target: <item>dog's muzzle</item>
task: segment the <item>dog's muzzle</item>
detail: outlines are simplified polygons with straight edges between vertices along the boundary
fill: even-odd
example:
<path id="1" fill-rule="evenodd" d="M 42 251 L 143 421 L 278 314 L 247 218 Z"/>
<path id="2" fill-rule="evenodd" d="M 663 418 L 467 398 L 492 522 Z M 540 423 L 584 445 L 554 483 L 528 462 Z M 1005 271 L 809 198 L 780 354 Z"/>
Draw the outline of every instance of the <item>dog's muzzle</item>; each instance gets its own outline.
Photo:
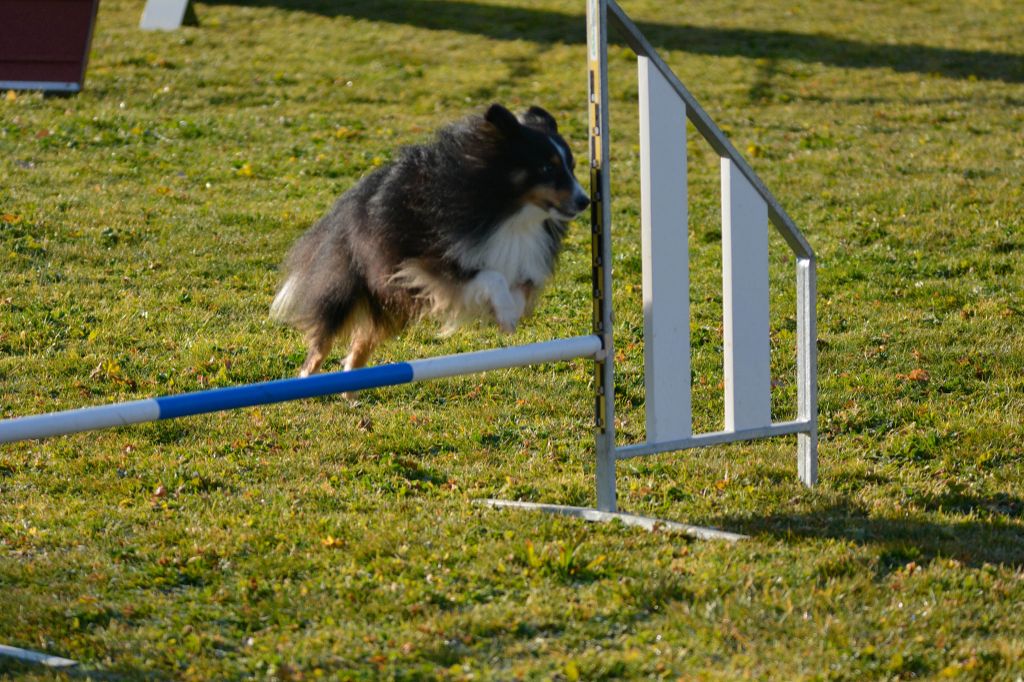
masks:
<path id="1" fill-rule="evenodd" d="M 574 180 L 573 192 L 569 201 L 564 205 L 559 206 L 557 210 L 566 221 L 574 218 L 587 208 L 590 203 L 590 198 L 580 185 L 579 182 Z"/>

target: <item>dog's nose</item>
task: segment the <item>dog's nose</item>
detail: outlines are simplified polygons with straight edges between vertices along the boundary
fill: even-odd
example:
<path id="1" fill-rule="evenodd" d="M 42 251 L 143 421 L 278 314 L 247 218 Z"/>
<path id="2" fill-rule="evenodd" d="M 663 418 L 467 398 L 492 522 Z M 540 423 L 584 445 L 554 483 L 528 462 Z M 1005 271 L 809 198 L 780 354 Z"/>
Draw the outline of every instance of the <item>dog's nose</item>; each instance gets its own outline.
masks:
<path id="1" fill-rule="evenodd" d="M 580 193 L 582 194 L 577 194 L 574 198 L 575 207 L 578 213 L 587 208 L 590 203 L 590 199 L 587 195 Z"/>

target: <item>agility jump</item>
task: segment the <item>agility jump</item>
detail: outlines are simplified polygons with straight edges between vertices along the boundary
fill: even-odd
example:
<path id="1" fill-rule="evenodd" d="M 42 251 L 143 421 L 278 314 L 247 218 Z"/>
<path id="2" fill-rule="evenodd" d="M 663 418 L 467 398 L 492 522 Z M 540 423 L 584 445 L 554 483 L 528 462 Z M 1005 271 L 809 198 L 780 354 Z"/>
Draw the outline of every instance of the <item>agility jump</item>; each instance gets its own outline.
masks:
<path id="1" fill-rule="evenodd" d="M 650 526 L 653 520 L 617 513 L 615 468 L 617 460 L 718 444 L 798 434 L 797 467 L 799 479 L 809 487 L 817 482 L 816 285 L 815 255 L 809 244 L 763 183 L 614 0 L 587 0 L 591 190 L 593 331 L 591 335 L 379 366 L 4 420 L 0 422 L 0 443 L 24 440 L 487 371 L 578 358 L 592 358 L 595 372 L 596 509 L 488 500 L 489 505 L 536 509 L 596 520 L 616 518 L 635 525 Z M 612 22 L 638 56 L 641 148 L 641 182 L 645 377 L 647 442 L 618 446 L 614 426 L 614 347 L 612 323 L 611 214 L 608 119 L 607 25 Z M 725 430 L 717 432 L 692 434 L 689 318 L 688 277 L 686 166 L 686 118 L 721 157 L 722 205 Z M 796 258 L 798 417 L 791 421 L 772 423 L 770 412 L 770 380 L 767 223 L 778 229 Z M 670 523 L 666 525 L 699 537 L 740 538 L 733 534 Z"/>

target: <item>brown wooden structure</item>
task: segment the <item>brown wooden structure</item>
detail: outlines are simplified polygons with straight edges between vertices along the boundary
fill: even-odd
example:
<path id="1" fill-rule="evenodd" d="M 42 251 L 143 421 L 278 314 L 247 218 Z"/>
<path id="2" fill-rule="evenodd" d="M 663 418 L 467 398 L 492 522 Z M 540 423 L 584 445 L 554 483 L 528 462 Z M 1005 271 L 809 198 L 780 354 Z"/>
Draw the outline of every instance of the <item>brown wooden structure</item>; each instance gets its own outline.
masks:
<path id="1" fill-rule="evenodd" d="M 82 89 L 99 0 L 0 0 L 0 90 L 39 90 L 49 92 L 75 93 Z"/>

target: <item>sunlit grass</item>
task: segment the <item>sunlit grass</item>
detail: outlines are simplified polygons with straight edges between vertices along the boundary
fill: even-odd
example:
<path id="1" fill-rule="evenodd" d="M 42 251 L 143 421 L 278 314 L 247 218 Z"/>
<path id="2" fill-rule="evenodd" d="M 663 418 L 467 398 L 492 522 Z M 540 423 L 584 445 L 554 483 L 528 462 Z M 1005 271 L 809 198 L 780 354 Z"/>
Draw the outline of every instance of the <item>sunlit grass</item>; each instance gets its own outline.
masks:
<path id="1" fill-rule="evenodd" d="M 476 506 L 479 497 L 593 505 L 592 369 L 583 361 L 366 392 L 357 408 L 339 399 L 312 400 L 1 447 L 0 473 L 0 642 L 78 659 L 88 671 L 128 678 L 556 679 L 647 678 L 873 679 L 927 677 L 1012 680 L 1021 675 L 1024 519 L 1024 370 L 1021 289 L 1024 75 L 1020 9 L 1011 3 L 777 3 L 631 0 L 623 4 L 804 230 L 819 255 L 821 485 L 808 491 L 796 481 L 795 443 L 788 439 L 622 462 L 618 492 L 623 509 L 750 534 L 751 540 L 732 546 Z M 197 6 L 201 26 L 168 33 L 139 32 L 140 2 L 103 0 L 84 93 L 67 99 L 20 93 L 0 100 L 0 418 L 293 375 L 304 354 L 299 336 L 266 320 L 281 261 L 290 243 L 360 176 L 443 123 L 494 102 L 551 109 L 581 160 L 587 155 L 583 2 L 226 0 Z M 619 422 L 623 442 L 644 438 L 635 66 L 630 50 L 613 45 L 611 74 Z M 721 283 L 717 157 L 689 129 L 694 420 L 700 429 L 721 429 Z M 413 329 L 380 351 L 381 363 L 586 333 L 591 318 L 589 234 L 576 223 L 555 281 L 534 317 L 511 340 L 481 326 L 442 340 L 430 324 Z M 795 409 L 792 263 L 781 240 L 772 239 L 773 411 L 783 419 Z"/>

